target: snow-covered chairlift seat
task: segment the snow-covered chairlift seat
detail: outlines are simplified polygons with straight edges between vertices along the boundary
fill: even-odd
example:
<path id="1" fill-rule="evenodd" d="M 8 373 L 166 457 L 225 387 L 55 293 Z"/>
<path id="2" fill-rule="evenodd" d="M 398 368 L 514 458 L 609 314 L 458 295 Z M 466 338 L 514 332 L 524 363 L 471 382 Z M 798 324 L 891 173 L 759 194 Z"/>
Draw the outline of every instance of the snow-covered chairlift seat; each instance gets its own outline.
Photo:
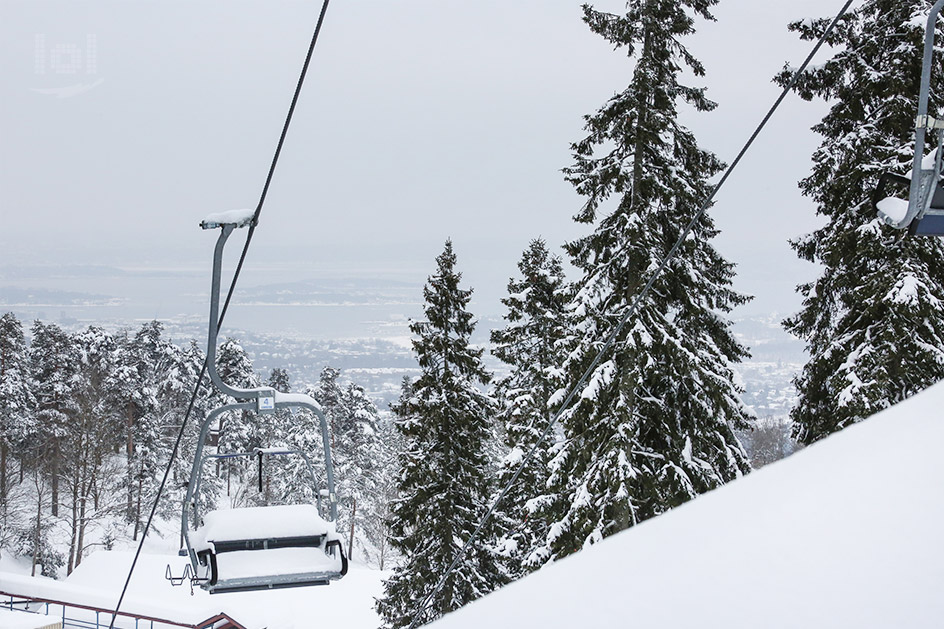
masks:
<path id="1" fill-rule="evenodd" d="M 193 548 L 201 565 L 207 570 L 206 589 L 212 593 L 282 588 L 326 584 L 343 576 L 347 571 L 347 560 L 342 551 L 341 540 L 333 524 L 321 518 L 314 505 L 284 505 L 212 511 L 206 514 L 202 526 L 192 533 Z"/>
<path id="2" fill-rule="evenodd" d="M 908 232 L 913 235 L 944 236 L 944 188 L 935 152 L 923 160 L 920 172 L 922 197 L 915 200 L 918 209 L 916 217 L 907 224 Z M 905 176 L 887 172 L 881 176 L 873 198 L 874 207 L 887 223 L 894 224 L 905 219 L 909 209 L 909 196 L 912 178 Z"/>

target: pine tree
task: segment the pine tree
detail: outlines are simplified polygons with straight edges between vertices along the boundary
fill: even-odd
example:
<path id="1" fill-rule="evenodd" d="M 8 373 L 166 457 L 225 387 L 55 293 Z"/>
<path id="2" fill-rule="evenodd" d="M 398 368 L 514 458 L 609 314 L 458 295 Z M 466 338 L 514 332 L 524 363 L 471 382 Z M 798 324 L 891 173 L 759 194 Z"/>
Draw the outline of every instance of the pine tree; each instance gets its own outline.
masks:
<path id="1" fill-rule="evenodd" d="M 44 324 L 37 319 L 32 327 L 32 341 L 30 347 L 30 373 L 37 405 L 36 433 L 28 438 L 33 447 L 32 456 L 42 465 L 50 480 L 50 502 L 52 515 L 57 517 L 59 509 L 59 484 L 63 453 L 62 445 L 68 434 L 70 421 L 77 411 L 74 395 L 79 358 L 78 349 L 72 337 L 55 324 Z"/>
<path id="2" fill-rule="evenodd" d="M 0 319 L 0 509 L 5 517 L 7 506 L 8 474 L 8 466 L 11 453 L 17 451 L 32 430 L 31 426 L 33 419 L 31 411 L 35 405 L 29 374 L 29 364 L 28 351 L 23 332 L 22 325 L 13 313 L 6 313 Z"/>
<path id="3" fill-rule="evenodd" d="M 505 426 L 505 441 L 509 451 L 499 472 L 499 487 L 505 486 L 545 431 L 556 410 L 550 399 L 560 385 L 560 367 L 564 362 L 563 343 L 567 328 L 567 294 L 561 259 L 550 254 L 544 241 L 537 238 L 531 242 L 518 264 L 521 278 L 508 281 L 508 296 L 501 300 L 508 310 L 504 316 L 508 326 L 491 332 L 492 354 L 511 368 L 511 373 L 496 383 L 496 394 L 501 404 L 501 417 Z M 550 438 L 542 442 L 505 497 L 499 514 L 508 530 L 504 545 L 511 558 L 511 568 L 517 576 L 533 566 L 529 558 L 546 537 L 548 524 L 540 520 L 540 505 L 546 501 L 548 468 L 555 439 Z"/>
<path id="4" fill-rule="evenodd" d="M 700 220 L 666 271 L 661 275 L 561 420 L 566 437 L 552 463 L 551 489 L 556 501 L 546 507 L 553 525 L 538 560 L 556 559 L 669 509 L 748 472 L 749 464 L 733 429 L 746 424 L 751 416 L 740 400 L 732 365 L 748 355 L 730 331 L 730 323 L 721 316 L 747 299 L 730 288 L 734 270 L 709 243 L 718 232 L 707 215 Z M 713 19 L 709 11 L 715 0 L 629 0 L 625 15 L 613 15 L 584 6 L 584 22 L 616 48 L 624 48 L 635 63 L 630 85 L 585 120 L 587 136 L 572 146 L 575 163 L 564 172 L 586 202 L 574 220 L 594 227 L 592 233 L 565 246 L 582 277 L 576 283 L 572 309 L 576 321 L 565 366 L 565 391 L 573 386 L 601 350 L 606 339 L 708 195 L 710 178 L 723 168 L 717 157 L 699 147 L 693 134 L 678 122 L 678 107 L 683 104 L 697 111 L 709 111 L 715 107 L 702 89 L 682 84 L 682 68 L 697 77 L 705 72 L 681 39 L 693 33 L 696 18 Z"/>
<path id="5" fill-rule="evenodd" d="M 73 336 L 73 340 L 77 354 L 76 371 L 71 392 L 74 407 L 62 441 L 60 471 L 68 489 L 69 523 L 71 534 L 67 568 L 68 574 L 80 564 L 87 545 L 86 534 L 90 523 L 105 516 L 112 506 L 106 501 L 117 497 L 117 469 L 105 471 L 109 466 L 109 454 L 117 450 L 124 434 L 114 379 L 117 354 L 117 345 L 113 337 L 98 326 L 90 326 L 85 330 Z"/>
<path id="6" fill-rule="evenodd" d="M 167 443 L 172 444 L 183 421 L 196 383 L 206 358 L 204 352 L 194 340 L 182 348 L 170 343 L 167 345 L 166 368 L 158 393 L 162 415 L 165 419 Z M 198 395 L 182 441 L 180 451 L 173 463 L 173 483 L 163 495 L 160 505 L 160 512 L 163 517 L 179 516 L 180 506 L 183 502 L 195 454 L 195 448 L 201 428 L 209 410 L 222 403 L 217 395 Z M 199 504 L 215 506 L 222 491 L 222 482 L 217 474 L 210 474 L 205 468 L 200 488 Z"/>
<path id="7" fill-rule="evenodd" d="M 162 465 L 170 456 L 168 435 L 163 424 L 163 418 L 173 414 L 173 409 L 162 409 L 161 389 L 166 387 L 171 374 L 172 360 L 176 352 L 162 336 L 163 326 L 158 320 L 145 323 L 132 337 L 126 333 L 120 343 L 112 386 L 119 412 L 123 415 L 124 446 L 126 457 L 126 508 L 128 521 L 134 523 L 132 539 L 136 540 L 141 524 L 142 511 L 152 500 L 157 488 L 157 481 Z"/>
<path id="8" fill-rule="evenodd" d="M 397 455 L 401 450 L 402 439 L 391 417 L 381 416 L 379 423 L 380 452 L 374 461 L 376 484 L 373 504 L 363 523 L 366 536 L 373 548 L 364 550 L 366 560 L 381 570 L 386 569 L 388 562 L 396 559 L 397 555 L 390 545 L 392 509 L 392 503 L 398 497 L 397 480 L 398 464 Z M 409 379 L 405 377 L 403 386 L 408 390 L 410 386 Z"/>
<path id="9" fill-rule="evenodd" d="M 255 448 L 265 446 L 265 435 L 258 421 L 255 412 L 243 410 L 226 413 L 220 419 L 218 451 L 228 453 L 252 452 Z M 232 386 L 247 389 L 258 387 L 260 382 L 254 372 L 251 359 L 236 339 L 227 338 L 218 347 L 216 366 L 222 381 Z M 251 476 L 250 461 L 246 459 L 234 459 L 230 458 L 223 463 L 217 462 L 217 473 L 225 473 L 226 492 L 231 498 L 232 506 L 243 506 L 256 502 L 258 498 L 257 492 L 252 490 L 255 486 L 255 478 Z M 228 396 L 222 396 L 224 403 L 236 402 Z"/>
<path id="10" fill-rule="evenodd" d="M 386 454 L 381 437 L 381 418 L 378 410 L 363 388 L 355 383 L 349 383 L 343 390 L 342 403 L 345 411 L 343 420 L 337 425 L 338 479 L 340 506 L 339 531 L 349 536 L 348 548 L 352 559 L 357 551 L 361 559 L 370 559 L 380 541 L 370 535 L 371 529 L 367 523 L 381 516 L 383 498 L 380 494 Z"/>
<path id="11" fill-rule="evenodd" d="M 336 448 L 336 437 L 337 425 L 344 413 L 341 400 L 343 394 L 342 387 L 339 381 L 340 370 L 333 367 L 327 366 L 322 369 L 316 389 L 313 393 L 313 397 L 319 402 L 325 415 L 331 435 L 332 449 Z"/>
<path id="12" fill-rule="evenodd" d="M 249 452 L 262 445 L 263 437 L 254 413 L 249 411 L 229 413 L 221 420 L 222 426 L 220 434 L 220 450 L 224 452 Z M 254 388 L 259 386 L 259 381 L 253 370 L 252 361 L 237 340 L 228 338 L 218 346 L 217 359 L 217 369 L 222 381 L 232 386 L 242 388 Z M 230 398 L 227 398 L 226 403 L 236 402 Z"/>
<path id="13" fill-rule="evenodd" d="M 825 267 L 818 280 L 797 287 L 804 299 L 802 311 L 783 322 L 787 329 L 805 341 L 811 358 L 795 381 L 800 397 L 792 413 L 797 440 L 807 445 L 900 401 L 944 378 L 944 246 L 938 238 L 910 237 L 881 223 L 869 201 L 880 174 L 886 170 L 908 173 L 914 153 L 914 126 L 920 77 L 923 33 L 930 6 L 925 0 L 869 0 L 848 13 L 828 41 L 837 50 L 829 60 L 799 77 L 798 92 L 806 100 L 817 98 L 835 103 L 814 130 L 824 139 L 813 156 L 813 172 L 800 183 L 801 191 L 816 202 L 817 212 L 829 220 L 824 227 L 791 243 L 800 258 Z M 938 50 L 932 76 L 930 111 L 933 115 L 944 107 L 944 79 Z M 820 38 L 830 20 L 799 20 L 788 27 L 805 40 Z M 795 73 L 787 67 L 777 78 L 785 85 Z M 938 39 L 944 34 L 939 20 Z"/>
<path id="14" fill-rule="evenodd" d="M 386 583 L 384 596 L 376 606 L 388 627 L 406 627 L 413 619 L 409 614 L 434 587 L 484 514 L 491 484 L 486 472 L 488 463 L 485 451 L 494 404 L 479 388 L 490 380 L 481 360 L 482 351 L 469 345 L 474 326 L 473 315 L 466 310 L 472 292 L 461 288 L 451 241 L 447 241 L 444 252 L 437 258 L 437 269 L 424 288 L 426 321 L 412 322 L 413 349 L 422 372 L 393 408 L 399 432 L 403 435 L 405 450 L 400 454 L 399 497 L 393 506 L 391 543 L 405 559 Z M 423 622 L 427 623 L 497 588 L 504 580 L 496 554 L 487 543 L 496 536 L 491 524 L 426 607 L 418 612 Z"/>

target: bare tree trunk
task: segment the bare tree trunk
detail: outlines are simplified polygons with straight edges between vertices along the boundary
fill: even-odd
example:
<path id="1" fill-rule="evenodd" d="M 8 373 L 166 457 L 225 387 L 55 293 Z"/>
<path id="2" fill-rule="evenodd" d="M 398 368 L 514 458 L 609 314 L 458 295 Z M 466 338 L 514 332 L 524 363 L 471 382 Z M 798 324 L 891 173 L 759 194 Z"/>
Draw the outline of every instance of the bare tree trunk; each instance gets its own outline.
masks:
<path id="1" fill-rule="evenodd" d="M 132 518 L 134 513 L 133 507 L 134 499 L 134 485 L 133 481 L 134 477 L 133 463 L 132 461 L 134 452 L 133 431 L 133 409 L 130 398 L 127 405 L 126 426 L 126 431 L 127 481 L 128 492 L 127 499 L 127 517 Z"/>
<path id="2" fill-rule="evenodd" d="M 353 543 L 354 538 L 355 522 L 356 509 L 357 505 L 356 497 L 353 497 L 352 500 L 353 501 L 352 505 L 351 520 L 349 542 L 348 559 L 352 559 Z"/>
<path id="3" fill-rule="evenodd" d="M 136 505 L 134 516 L 134 526 L 133 541 L 136 541 L 140 526 L 141 520 L 141 504 L 143 489 L 143 477 L 138 478 L 138 489 Z"/>
<path id="4" fill-rule="evenodd" d="M 41 481 L 38 470 L 35 470 L 37 495 L 37 508 L 34 534 L 32 558 L 31 572 L 31 576 L 35 576 L 35 570 L 38 559 L 41 535 L 42 507 L 42 500 Z"/>
<path id="5" fill-rule="evenodd" d="M 53 517 L 58 517 L 59 479 L 59 474 L 60 452 L 58 440 L 56 438 L 53 450 L 53 459 L 51 463 L 51 511 Z"/>
<path id="6" fill-rule="evenodd" d="M 76 547 L 76 555 L 74 564 L 74 568 L 76 568 L 81 564 L 84 544 L 84 536 L 86 525 L 86 511 L 87 507 L 86 503 L 86 499 L 84 496 L 80 498 L 80 505 L 78 525 L 78 537 Z"/>
<path id="7" fill-rule="evenodd" d="M 384 570 L 384 565 L 386 550 L 386 535 L 382 535 L 378 543 L 379 557 L 379 568 L 381 571 Z"/>
<path id="8" fill-rule="evenodd" d="M 7 459 L 8 451 L 7 444 L 0 440 L 0 504 L 6 505 L 7 489 Z"/>
<path id="9" fill-rule="evenodd" d="M 96 474 L 94 469 L 87 471 L 89 477 L 88 482 L 84 484 L 80 498 L 79 525 L 76 560 L 73 567 L 78 567 L 82 562 L 84 547 L 84 536 L 87 524 L 87 497 L 91 492 L 96 483 Z"/>
<path id="10" fill-rule="evenodd" d="M 75 558 L 78 533 L 78 507 L 80 483 L 78 477 L 78 471 L 76 471 L 76 475 L 73 480 L 72 494 L 71 521 L 71 531 L 69 553 L 67 568 L 67 575 L 71 574 L 75 565 Z"/>

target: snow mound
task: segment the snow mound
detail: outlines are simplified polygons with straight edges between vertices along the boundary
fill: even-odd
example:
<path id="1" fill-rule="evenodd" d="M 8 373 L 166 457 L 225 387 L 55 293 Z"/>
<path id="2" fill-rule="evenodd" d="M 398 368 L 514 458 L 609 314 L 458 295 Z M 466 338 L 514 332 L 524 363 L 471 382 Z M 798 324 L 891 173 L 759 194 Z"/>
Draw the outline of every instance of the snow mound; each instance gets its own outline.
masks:
<path id="1" fill-rule="evenodd" d="M 48 616 L 31 613 L 26 613 L 0 608 L 0 626 L 4 629 L 52 629 L 61 627 L 61 624 L 57 622 L 54 624 Z"/>
<path id="2" fill-rule="evenodd" d="M 436 629 L 475 629 L 510 625 L 517 629 L 562 627 L 690 629 L 694 627 L 756 628 L 833 627 L 868 629 L 940 627 L 944 614 L 944 550 L 939 529 L 944 518 L 944 458 L 937 452 L 944 441 L 944 425 L 939 410 L 944 404 L 944 383 L 796 454 L 544 569 L 438 621 Z"/>

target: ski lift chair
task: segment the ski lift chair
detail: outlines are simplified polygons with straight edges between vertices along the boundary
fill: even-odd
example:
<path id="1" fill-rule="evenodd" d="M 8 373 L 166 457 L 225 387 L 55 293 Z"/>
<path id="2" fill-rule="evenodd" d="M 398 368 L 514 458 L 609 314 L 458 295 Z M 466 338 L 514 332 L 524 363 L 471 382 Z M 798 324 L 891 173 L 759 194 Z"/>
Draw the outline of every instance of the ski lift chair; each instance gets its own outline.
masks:
<path id="1" fill-rule="evenodd" d="M 934 40 L 937 19 L 944 7 L 944 0 L 937 0 L 930 13 L 926 29 L 921 82 L 915 130 L 915 154 L 910 178 L 892 173 L 883 173 L 873 196 L 873 204 L 880 217 L 888 224 L 897 229 L 907 229 L 911 235 L 944 236 L 944 185 L 942 181 L 942 156 L 944 152 L 944 120 L 937 120 L 928 114 Z M 938 131 L 938 149 L 925 157 L 926 133 Z M 899 194 L 889 195 L 889 188 L 894 186 Z"/>
<path id="2" fill-rule="evenodd" d="M 944 236 L 944 186 L 942 182 L 941 157 L 943 152 L 940 141 L 938 149 L 920 161 L 916 171 L 909 177 L 887 172 L 882 174 L 873 197 L 873 203 L 876 210 L 887 223 L 898 228 L 907 228 L 910 235 Z M 939 136 L 944 142 L 944 131 Z"/>
<path id="3" fill-rule="evenodd" d="M 215 367 L 217 338 L 222 256 L 226 241 L 234 229 L 251 224 L 253 215 L 248 210 L 211 215 L 200 225 L 205 229 L 222 228 L 214 253 L 208 337 L 207 366 L 212 382 L 224 394 L 242 401 L 213 409 L 203 421 L 181 516 L 182 536 L 186 547 L 179 552 L 190 559 L 182 577 L 172 577 L 168 566 L 168 578 L 176 585 L 188 578 L 210 593 L 261 590 L 327 584 L 346 575 L 347 563 L 334 523 L 337 517 L 337 501 L 327 422 L 317 402 L 307 395 L 282 393 L 269 388 L 244 389 L 228 386 L 220 377 Z M 312 483 L 315 479 L 310 459 L 301 452 L 276 448 L 257 450 L 252 453 L 242 453 L 204 456 L 203 452 L 211 426 L 218 417 L 227 412 L 254 411 L 258 413 L 272 413 L 281 408 L 302 408 L 313 412 L 319 418 L 323 444 L 327 489 L 318 492 L 318 504 L 287 505 L 216 510 L 201 516 L 198 496 L 205 459 L 238 456 L 257 456 L 261 465 L 264 456 L 290 454 L 304 456 Z M 323 513 L 322 497 L 327 499 L 327 513 Z"/>

